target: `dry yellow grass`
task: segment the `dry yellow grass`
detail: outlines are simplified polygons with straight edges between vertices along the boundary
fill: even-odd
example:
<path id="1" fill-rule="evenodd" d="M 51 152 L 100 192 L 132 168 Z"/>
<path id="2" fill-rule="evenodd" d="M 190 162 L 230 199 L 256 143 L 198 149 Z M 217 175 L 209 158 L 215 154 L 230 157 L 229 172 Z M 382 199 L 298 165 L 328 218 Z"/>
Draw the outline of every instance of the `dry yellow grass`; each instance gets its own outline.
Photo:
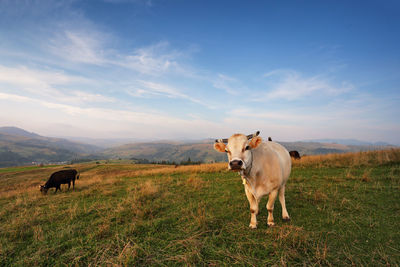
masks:
<path id="1" fill-rule="evenodd" d="M 390 149 L 378 151 L 352 152 L 341 154 L 312 155 L 303 157 L 299 160 L 292 160 L 293 166 L 300 167 L 307 167 L 311 166 L 322 167 L 330 166 L 335 167 L 344 167 L 372 165 L 378 165 L 387 163 L 392 162 L 400 162 L 400 149 L 396 148 L 397 149 Z"/>
<path id="2" fill-rule="evenodd" d="M 154 175 L 163 174 L 189 173 L 195 173 L 208 172 L 206 173 L 214 172 L 218 172 L 227 169 L 227 163 L 213 163 L 211 164 L 189 165 L 176 167 L 172 165 L 151 165 L 155 167 L 148 169 L 143 169 L 132 171 L 127 170 L 125 171 L 121 171 L 116 177 L 127 176 L 131 177 L 140 176 Z"/>
<path id="3" fill-rule="evenodd" d="M 205 183 L 205 181 L 200 177 L 199 177 L 197 173 L 192 173 L 194 174 L 190 174 L 189 178 L 186 180 L 186 184 L 193 188 L 197 190 L 202 189 Z"/>
<path id="4" fill-rule="evenodd" d="M 362 181 L 367 182 L 371 181 L 370 180 L 371 169 L 365 169 L 362 176 Z"/>
<path id="5" fill-rule="evenodd" d="M 147 180 L 140 186 L 139 193 L 144 196 L 152 196 L 158 193 L 159 189 L 159 186 L 155 184 L 154 183 L 152 180 Z"/>

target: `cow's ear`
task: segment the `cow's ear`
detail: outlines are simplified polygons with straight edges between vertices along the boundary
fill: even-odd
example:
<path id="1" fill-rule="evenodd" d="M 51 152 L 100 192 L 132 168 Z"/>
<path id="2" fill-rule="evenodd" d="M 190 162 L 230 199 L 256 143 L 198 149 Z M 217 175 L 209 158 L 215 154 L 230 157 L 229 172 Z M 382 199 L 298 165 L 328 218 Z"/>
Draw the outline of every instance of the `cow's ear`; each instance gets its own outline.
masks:
<path id="1" fill-rule="evenodd" d="M 254 137 L 253 137 L 249 143 L 249 146 L 253 149 L 259 146 L 262 142 L 262 138 L 258 136 Z"/>
<path id="2" fill-rule="evenodd" d="M 214 149 L 217 151 L 222 152 L 226 152 L 225 149 L 226 149 L 226 145 L 225 144 L 220 142 L 216 142 L 215 144 L 214 142 Z"/>

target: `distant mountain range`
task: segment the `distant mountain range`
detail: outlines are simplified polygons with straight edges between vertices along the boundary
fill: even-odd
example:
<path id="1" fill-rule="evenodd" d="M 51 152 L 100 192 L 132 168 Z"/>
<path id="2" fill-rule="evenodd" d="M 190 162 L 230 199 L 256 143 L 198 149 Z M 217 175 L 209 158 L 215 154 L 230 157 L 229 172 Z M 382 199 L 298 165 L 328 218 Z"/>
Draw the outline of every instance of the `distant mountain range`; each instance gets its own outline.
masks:
<path id="1" fill-rule="evenodd" d="M 161 161 L 180 162 L 189 160 L 193 161 L 210 162 L 216 162 L 225 160 L 226 156 L 224 153 L 219 153 L 213 149 L 213 143 L 195 143 L 173 142 L 168 142 L 164 141 L 162 142 L 140 143 L 132 144 L 128 144 L 104 150 L 101 154 L 104 158 L 117 158 L 140 159 L 145 159 L 149 161 L 154 161 L 159 162 Z"/>
<path id="2" fill-rule="evenodd" d="M 41 138 L 41 136 L 32 132 L 29 132 L 19 128 L 15 127 L 0 127 L 0 134 L 2 134 L 12 136 L 16 136 L 30 138 Z"/>
<path id="3" fill-rule="evenodd" d="M 213 148 L 214 140 L 204 140 L 194 143 L 180 143 L 176 142 L 172 143 L 162 142 L 140 143 L 123 145 L 104 150 L 101 154 L 106 158 L 117 158 L 146 159 L 152 161 L 157 161 L 166 160 L 178 162 L 189 158 L 193 161 L 211 162 L 226 161 L 226 154 L 217 152 Z M 372 145 L 346 145 L 334 143 L 302 142 L 278 142 L 288 149 L 288 151 L 297 150 L 302 155 L 326 154 L 331 153 L 340 153 L 373 150 L 385 149 L 392 146 Z"/>
<path id="4" fill-rule="evenodd" d="M 306 140 L 303 142 L 312 142 L 323 143 L 340 144 L 344 145 L 361 146 L 391 146 L 391 144 L 384 142 L 370 142 L 362 141 L 354 139 L 315 139 L 311 140 Z"/>
<path id="5" fill-rule="evenodd" d="M 102 149 L 94 146 L 70 141 L 65 139 L 46 137 L 41 136 L 37 134 L 29 132 L 19 128 L 13 127 L 0 127 L 0 167 L 32 164 L 32 162 L 43 163 L 65 162 L 84 155 L 98 152 Z"/>
<path id="6" fill-rule="evenodd" d="M 81 142 L 73 141 L 62 138 L 45 137 L 16 127 L 0 127 L 0 167 L 46 163 L 44 164 L 63 162 L 67 162 L 78 159 L 116 159 L 114 158 L 144 160 L 157 162 L 166 161 L 178 163 L 189 159 L 192 161 L 211 162 L 226 161 L 226 155 L 215 151 L 213 148 L 214 139 L 210 139 L 185 141 L 165 141 L 132 143 L 119 145 L 125 141 L 130 142 L 138 139 L 88 139 L 80 138 Z M 299 142 L 278 142 L 285 146 L 288 150 L 297 150 L 302 155 L 337 153 L 384 149 L 392 146 L 386 143 L 371 143 L 348 139 L 343 140 L 329 139 L 316 140 Z M 87 144 L 82 140 L 90 140 Z"/>

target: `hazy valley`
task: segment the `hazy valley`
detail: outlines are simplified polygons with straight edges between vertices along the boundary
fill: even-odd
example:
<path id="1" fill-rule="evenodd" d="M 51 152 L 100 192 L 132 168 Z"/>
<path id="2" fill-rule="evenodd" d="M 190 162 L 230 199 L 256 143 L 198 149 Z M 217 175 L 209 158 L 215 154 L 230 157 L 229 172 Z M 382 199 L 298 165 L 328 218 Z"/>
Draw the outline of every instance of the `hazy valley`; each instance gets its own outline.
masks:
<path id="1" fill-rule="evenodd" d="M 128 159 L 135 160 L 139 162 L 173 162 L 178 164 L 184 161 L 201 162 L 208 163 L 225 161 L 226 155 L 216 152 L 213 148 L 214 139 L 207 139 L 195 141 L 161 141 L 129 143 L 121 145 L 116 145 L 128 141 L 132 141 L 123 139 L 117 140 L 100 140 L 102 146 L 98 146 L 81 142 L 73 141 L 67 139 L 46 137 L 14 127 L 0 127 L 0 167 L 24 165 L 47 164 L 55 164 L 95 160 L 118 159 Z M 273 140 L 278 142 L 285 146 L 288 150 L 297 150 L 302 155 L 309 155 L 352 152 L 383 149 L 395 147 L 387 144 L 383 145 L 370 144 L 365 142 L 361 145 L 339 144 L 347 140 L 329 140 L 332 142 L 336 141 L 336 143 L 325 143 L 308 141 L 290 142 L 280 142 L 273 137 Z M 362 143 L 353 139 L 353 143 Z"/>

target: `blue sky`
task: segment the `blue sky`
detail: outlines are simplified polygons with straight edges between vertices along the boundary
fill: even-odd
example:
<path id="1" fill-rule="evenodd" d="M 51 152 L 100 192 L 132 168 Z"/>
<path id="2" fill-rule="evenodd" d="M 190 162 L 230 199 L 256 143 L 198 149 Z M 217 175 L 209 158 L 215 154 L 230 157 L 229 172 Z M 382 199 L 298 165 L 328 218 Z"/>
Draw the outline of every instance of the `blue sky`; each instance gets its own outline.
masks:
<path id="1" fill-rule="evenodd" d="M 163 139 L 192 139 L 214 137 L 227 137 L 236 132 L 250 133 L 260 129 L 263 136 L 272 136 L 274 140 L 289 141 L 322 138 L 352 138 L 369 141 L 384 141 L 400 145 L 400 34 L 399 1 L 159 1 L 155 0 L 53 1 L 46 0 L 28 1 L 0 1 L 0 125 L 13 125 L 45 135 L 69 137 Z"/>

